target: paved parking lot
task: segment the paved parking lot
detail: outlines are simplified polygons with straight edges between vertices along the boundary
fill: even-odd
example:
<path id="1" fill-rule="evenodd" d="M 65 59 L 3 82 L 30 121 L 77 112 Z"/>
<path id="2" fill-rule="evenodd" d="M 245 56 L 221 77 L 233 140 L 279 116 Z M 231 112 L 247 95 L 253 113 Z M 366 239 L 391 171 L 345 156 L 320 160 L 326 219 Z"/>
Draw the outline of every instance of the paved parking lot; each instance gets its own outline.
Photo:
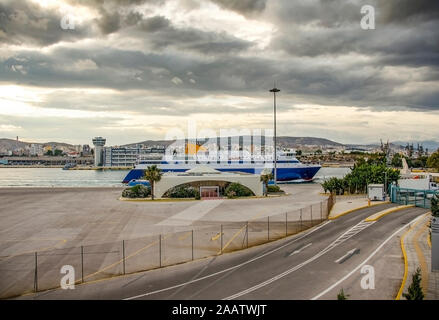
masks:
<path id="1" fill-rule="evenodd" d="M 305 207 L 325 199 L 318 193 L 322 191 L 319 184 L 281 185 L 288 195 L 279 197 L 251 199 L 189 201 L 167 202 L 137 202 L 119 201 L 122 188 L 0 188 L 0 195 L 0 256 L 13 255 L 29 252 L 99 243 L 132 239 L 152 235 L 188 230 L 207 225 L 221 224 L 226 222 L 243 221 L 271 216 Z"/>

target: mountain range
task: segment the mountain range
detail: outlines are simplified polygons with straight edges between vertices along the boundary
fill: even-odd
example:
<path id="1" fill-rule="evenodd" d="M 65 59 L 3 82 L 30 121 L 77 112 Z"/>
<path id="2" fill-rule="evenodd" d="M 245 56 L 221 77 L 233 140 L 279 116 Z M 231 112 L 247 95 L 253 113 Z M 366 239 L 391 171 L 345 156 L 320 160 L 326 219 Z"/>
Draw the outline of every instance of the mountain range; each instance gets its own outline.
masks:
<path id="1" fill-rule="evenodd" d="M 277 141 L 278 145 L 281 146 L 295 148 L 306 146 L 335 147 L 350 147 L 377 148 L 381 143 L 359 144 L 343 144 L 328 139 L 315 137 L 300 137 L 278 136 Z M 408 143 L 413 144 L 416 149 L 418 143 L 431 151 L 436 151 L 439 147 L 439 142 L 432 140 L 426 140 L 422 141 L 397 141 L 391 142 L 391 148 L 404 148 Z M 0 150 L 11 150 L 23 148 L 30 145 L 33 142 L 26 142 L 10 139 L 0 138 Z M 141 144 L 146 147 L 159 146 L 167 147 L 176 140 L 146 140 L 140 142 L 123 145 L 125 147 L 132 147 Z M 66 148 L 70 148 L 74 149 L 74 145 L 60 142 L 48 142 L 44 143 L 36 143 L 44 146 L 53 145 L 62 146 Z"/>

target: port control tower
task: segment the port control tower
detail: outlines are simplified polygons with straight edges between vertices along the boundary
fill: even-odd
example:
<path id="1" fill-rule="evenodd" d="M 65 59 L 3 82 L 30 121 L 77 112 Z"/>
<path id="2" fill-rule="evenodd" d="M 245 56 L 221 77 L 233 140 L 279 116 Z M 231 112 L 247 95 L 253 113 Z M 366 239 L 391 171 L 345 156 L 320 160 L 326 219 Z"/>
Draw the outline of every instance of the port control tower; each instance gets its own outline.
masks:
<path id="1" fill-rule="evenodd" d="M 95 147 L 94 156 L 94 165 L 97 166 L 102 166 L 103 164 L 103 148 L 106 142 L 106 139 L 101 137 L 96 137 L 92 139 L 92 141 Z"/>

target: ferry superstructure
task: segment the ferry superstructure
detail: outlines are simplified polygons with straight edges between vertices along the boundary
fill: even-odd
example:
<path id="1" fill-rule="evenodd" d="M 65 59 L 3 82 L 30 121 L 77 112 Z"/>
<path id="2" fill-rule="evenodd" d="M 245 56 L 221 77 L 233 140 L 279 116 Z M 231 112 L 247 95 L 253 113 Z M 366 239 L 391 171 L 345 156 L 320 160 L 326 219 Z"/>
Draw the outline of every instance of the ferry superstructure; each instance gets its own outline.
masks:
<path id="1" fill-rule="evenodd" d="M 243 157 L 231 157 L 227 154 L 218 153 L 214 155 L 201 155 L 196 157 L 178 156 L 177 155 L 156 157 L 155 159 L 150 157 L 139 157 L 136 166 L 127 175 L 123 180 L 123 183 L 127 183 L 134 179 L 140 179 L 143 175 L 148 166 L 155 165 L 164 172 L 183 172 L 200 165 L 208 166 L 220 171 L 231 172 L 235 171 L 256 174 L 260 174 L 264 170 L 274 168 L 273 156 L 270 158 L 259 156 L 248 155 Z M 284 151 L 278 151 L 276 164 L 277 182 L 302 181 L 311 181 L 321 167 L 320 165 L 314 165 L 304 164 L 296 159 L 294 152 Z"/>

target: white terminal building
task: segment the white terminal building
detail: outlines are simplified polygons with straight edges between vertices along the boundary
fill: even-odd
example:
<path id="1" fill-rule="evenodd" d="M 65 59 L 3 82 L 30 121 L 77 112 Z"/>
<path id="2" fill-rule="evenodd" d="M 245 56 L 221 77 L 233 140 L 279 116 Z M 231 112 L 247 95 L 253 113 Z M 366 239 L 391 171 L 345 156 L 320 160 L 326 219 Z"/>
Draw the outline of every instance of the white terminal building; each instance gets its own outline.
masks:
<path id="1" fill-rule="evenodd" d="M 132 167 L 135 165 L 139 155 L 147 155 L 152 156 L 155 154 L 157 155 L 157 159 L 161 159 L 164 152 L 165 152 L 165 148 L 155 147 L 157 148 L 146 148 L 142 145 L 137 145 L 134 147 L 121 147 L 119 146 L 105 147 L 106 139 L 101 137 L 93 137 L 93 143 L 95 147 L 95 166 L 110 167 Z"/>

